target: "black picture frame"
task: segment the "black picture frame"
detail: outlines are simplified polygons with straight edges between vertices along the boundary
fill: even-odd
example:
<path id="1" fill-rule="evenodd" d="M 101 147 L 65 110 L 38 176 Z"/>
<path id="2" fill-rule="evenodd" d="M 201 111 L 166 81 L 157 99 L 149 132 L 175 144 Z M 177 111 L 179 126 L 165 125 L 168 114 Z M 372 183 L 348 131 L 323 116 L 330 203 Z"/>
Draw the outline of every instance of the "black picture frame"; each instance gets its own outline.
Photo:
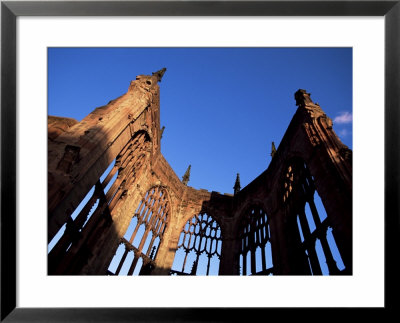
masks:
<path id="1" fill-rule="evenodd" d="M 371 319 L 383 320 L 397 311 L 399 280 L 397 272 L 397 264 L 400 226 L 399 207 L 400 154 L 398 125 L 400 113 L 400 0 L 390 1 L 274 1 L 263 0 L 259 1 L 43 1 L 1 1 L 1 246 L 1 315 L 0 320 L 7 322 L 84 322 L 88 321 L 105 322 L 138 322 L 149 321 L 158 322 L 215 321 L 254 321 L 258 315 L 277 318 L 284 320 L 296 312 L 296 319 L 334 318 L 342 320 L 361 313 Z M 16 20 L 18 16 L 384 16 L 385 22 L 385 185 L 385 308 L 351 308 L 343 309 L 327 308 L 303 315 L 305 309 L 285 308 L 148 308 L 16 308 L 16 273 L 16 126 Z M 373 243 L 373 232 L 371 232 L 371 243 Z M 371 154 L 375 153 L 371 146 Z"/>

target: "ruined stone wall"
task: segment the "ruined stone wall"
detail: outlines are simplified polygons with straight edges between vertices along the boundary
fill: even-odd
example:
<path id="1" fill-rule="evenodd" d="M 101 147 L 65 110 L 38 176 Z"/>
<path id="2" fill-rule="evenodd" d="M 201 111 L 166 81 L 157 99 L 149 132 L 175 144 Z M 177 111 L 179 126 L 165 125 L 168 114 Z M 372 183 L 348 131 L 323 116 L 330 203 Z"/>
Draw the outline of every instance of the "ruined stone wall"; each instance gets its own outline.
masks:
<path id="1" fill-rule="evenodd" d="M 159 88 L 157 83 L 163 76 L 154 72 L 152 76 L 139 76 L 131 83 L 128 92 L 105 106 L 96 109 L 80 122 L 61 118 L 49 118 L 49 135 L 48 172 L 49 194 L 48 201 L 49 241 L 66 222 L 68 229 L 49 256 L 49 274 L 75 274 L 104 275 L 119 246 L 139 204 L 151 189 L 158 187 L 164 191 L 169 211 L 164 231 L 154 259 L 140 250 L 132 249 L 135 254 L 135 261 L 142 256 L 144 266 L 149 266 L 151 274 L 169 274 L 175 255 L 180 234 L 186 222 L 200 213 L 207 213 L 218 223 L 222 234 L 222 245 L 219 275 L 239 275 L 239 255 L 241 251 L 240 231 L 247 211 L 255 206 L 266 213 L 271 234 L 270 241 L 272 248 L 273 274 L 298 274 L 304 271 L 299 259 L 305 257 L 297 242 L 294 221 L 305 202 L 304 197 L 285 199 L 287 170 L 294 160 L 304 162 L 315 183 L 315 187 L 323 202 L 329 219 L 318 234 L 323 235 L 327 225 L 331 226 L 348 273 L 351 273 L 352 251 L 352 188 L 351 151 L 339 141 L 332 128 L 332 123 L 319 106 L 313 103 L 305 91 L 296 92 L 296 99 L 298 108 L 268 168 L 248 185 L 233 195 L 194 189 L 181 181 L 160 152 L 161 137 L 160 122 Z M 89 204 L 74 221 L 70 215 L 94 185 L 96 190 Z M 85 217 L 97 198 L 101 202 L 85 226 Z M 110 175 L 101 183 L 98 179 L 114 160 L 116 161 Z M 110 190 L 115 193 L 102 192 L 114 173 L 119 175 Z"/>

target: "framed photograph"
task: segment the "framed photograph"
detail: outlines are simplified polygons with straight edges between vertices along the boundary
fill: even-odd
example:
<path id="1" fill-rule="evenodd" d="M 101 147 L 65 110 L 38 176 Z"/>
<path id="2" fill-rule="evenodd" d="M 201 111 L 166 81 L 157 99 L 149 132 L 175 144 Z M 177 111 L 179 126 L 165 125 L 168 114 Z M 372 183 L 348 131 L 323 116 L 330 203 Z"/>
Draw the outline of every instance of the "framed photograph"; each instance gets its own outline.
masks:
<path id="1" fill-rule="evenodd" d="M 120 2 L 4 1 L 1 5 L 2 108 L 1 113 L 1 320 L 13 322 L 34 320 L 43 321 L 233 321 L 255 315 L 273 315 L 318 308 L 341 317 L 337 309 L 377 309 L 374 313 L 388 315 L 396 311 L 394 292 L 399 285 L 395 269 L 399 230 L 398 179 L 399 61 L 399 24 L 400 5 L 398 1 L 128 1 Z M 166 177 L 178 188 L 173 191 L 164 186 L 169 162 L 157 160 L 158 166 L 151 169 L 156 187 L 139 180 L 135 181 L 135 195 L 125 188 L 124 169 L 132 166 L 132 174 L 141 174 L 141 164 L 125 152 L 124 129 L 106 145 L 110 156 L 102 159 L 95 157 L 98 134 L 89 132 L 98 127 L 112 137 L 111 131 L 103 124 L 115 102 L 137 97 L 138 102 L 151 94 L 151 99 L 143 111 L 154 111 L 143 116 L 127 114 L 131 147 L 138 142 L 151 142 L 140 157 L 147 158 L 159 148 L 164 129 L 163 104 L 168 107 L 172 123 L 188 124 L 175 133 L 166 126 L 163 141 L 178 141 L 191 159 L 201 158 L 179 132 L 194 133 L 208 142 L 224 142 L 224 136 L 233 137 L 252 128 L 243 125 L 229 114 L 261 114 L 263 105 L 283 106 L 296 105 L 306 117 L 318 115 L 318 124 L 307 123 L 297 112 L 290 124 L 291 134 L 304 134 L 308 144 L 289 147 L 290 136 L 272 129 L 263 136 L 274 136 L 265 172 L 254 169 L 255 174 L 242 173 L 243 192 L 238 174 L 233 174 L 231 188 L 218 188 L 222 193 L 204 190 L 202 181 L 213 166 L 202 159 L 202 178 L 189 190 L 192 202 L 199 196 L 216 201 L 199 209 L 185 203 L 169 206 L 170 196 L 188 185 L 192 163 L 182 158 L 174 162 L 174 174 Z M 107 228 L 107 216 L 122 218 L 116 206 L 130 210 L 143 204 L 128 221 L 120 221 L 111 240 L 86 240 L 84 247 L 76 243 L 71 227 L 81 222 L 81 236 L 98 222 L 98 228 Z M 248 209 L 245 193 L 256 188 L 254 178 L 267 183 L 271 201 Z M 48 155 L 62 140 L 64 130 L 77 122 L 48 115 L 84 119 L 78 131 L 81 146 L 63 143 L 53 155 Z M 318 167 L 312 164 L 317 150 L 321 151 L 321 132 L 331 159 L 318 156 L 325 169 L 339 168 L 340 179 L 326 175 L 318 177 Z M 243 226 L 242 239 L 218 248 L 220 232 L 235 232 Z M 70 254 L 98 250 L 109 256 L 81 263 Z M 149 214 L 154 228 L 165 220 L 160 230 L 175 243 L 170 243 L 152 229 L 141 232 L 139 226 Z M 202 107 L 204 96 L 218 103 L 217 91 L 228 97 L 221 103 L 233 108 Z M 257 138 L 248 138 L 241 153 L 247 156 L 264 144 Z M 219 206 L 224 210 L 231 204 L 237 206 L 230 221 L 211 213 Z M 298 241 L 277 239 L 273 232 L 289 232 L 293 221 Z M 167 219 L 168 207 L 179 208 L 183 221 Z M 103 101 L 116 99 L 103 106 L 90 97 L 90 92 L 104 92 Z M 214 248 L 199 261 L 201 239 Z M 85 178 L 97 177 L 98 183 L 82 180 L 79 174 L 93 160 Z M 200 236 L 200 245 L 185 245 L 186 235 Z M 212 155 L 227 155 L 233 148 L 217 146 Z M 241 119 L 259 130 L 263 124 L 244 115 Z M 273 169 L 287 175 L 278 189 Z M 223 172 L 234 173 L 228 166 L 211 175 L 216 183 Z M 144 198 L 153 194 L 158 210 L 150 208 Z M 279 84 L 295 88 L 290 95 L 279 93 Z M 336 192 L 335 203 L 326 201 L 327 192 Z M 250 219 L 261 213 L 257 222 L 243 222 L 247 211 Z M 166 147 L 163 156 L 181 155 L 180 149 L 169 152 Z M 46 200 L 57 200 L 60 193 L 68 196 L 52 206 Z M 127 94 L 119 97 L 123 80 L 129 88 Z M 217 136 L 212 126 L 224 125 L 224 132 Z M 80 188 L 69 191 L 67 177 Z M 278 213 L 276 203 L 285 205 L 285 213 Z M 329 221 L 320 212 L 319 205 L 326 208 Z M 89 154 L 79 150 L 90 145 L 94 148 Z M 168 80 L 182 85 L 170 90 Z M 281 120 L 281 110 L 268 117 Z M 237 156 L 246 167 L 251 159 Z M 132 202 L 120 204 L 126 194 Z M 185 206 L 198 216 L 186 215 Z M 122 111 L 127 104 L 122 103 L 114 109 Z M 190 118 L 204 121 L 198 127 Z M 201 89 L 195 79 L 201 79 L 205 87 Z M 323 205 L 314 198 L 319 191 Z M 242 102 L 243 109 L 235 108 L 235 102 Z M 183 105 L 173 108 L 179 97 Z M 139 277 L 117 276 L 122 273 L 135 275 Z M 185 101 L 193 110 L 185 112 Z M 96 126 L 83 129 L 94 120 Z M 329 191 L 337 182 L 340 189 Z M 292 156 L 306 156 L 303 161 Z M 295 193 L 298 185 L 303 195 Z M 99 236 L 100 229 L 90 229 Z M 295 132 L 297 122 L 301 131 Z"/>

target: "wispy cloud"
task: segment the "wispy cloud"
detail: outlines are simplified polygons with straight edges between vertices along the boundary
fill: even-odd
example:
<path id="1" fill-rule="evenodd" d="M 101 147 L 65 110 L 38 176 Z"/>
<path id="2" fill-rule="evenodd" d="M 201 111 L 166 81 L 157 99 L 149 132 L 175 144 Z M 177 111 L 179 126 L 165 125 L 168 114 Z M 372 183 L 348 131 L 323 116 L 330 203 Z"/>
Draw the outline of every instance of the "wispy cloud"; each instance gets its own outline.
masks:
<path id="1" fill-rule="evenodd" d="M 348 112 L 342 112 L 342 113 L 334 118 L 334 123 L 339 124 L 347 124 L 352 122 L 352 114 Z"/>
<path id="2" fill-rule="evenodd" d="M 340 129 L 338 133 L 340 137 L 345 137 L 350 133 L 345 129 Z"/>

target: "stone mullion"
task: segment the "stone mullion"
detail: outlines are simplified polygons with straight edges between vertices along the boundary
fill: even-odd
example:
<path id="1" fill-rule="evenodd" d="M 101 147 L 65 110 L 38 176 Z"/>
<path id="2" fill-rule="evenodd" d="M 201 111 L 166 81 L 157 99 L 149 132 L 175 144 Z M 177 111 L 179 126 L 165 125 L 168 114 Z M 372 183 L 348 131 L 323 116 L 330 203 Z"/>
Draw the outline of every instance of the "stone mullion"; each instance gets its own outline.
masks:
<path id="1" fill-rule="evenodd" d="M 116 164 L 120 164 L 121 163 L 123 158 L 129 153 L 133 144 L 132 145 L 132 141 L 129 141 L 122 149 L 119 153 L 116 158 Z"/>
<path id="2" fill-rule="evenodd" d="M 80 230 L 86 221 L 89 214 L 97 199 L 100 199 L 98 207 L 100 206 L 101 199 L 102 193 L 103 192 L 102 187 L 100 181 L 97 181 L 94 192 L 92 196 L 83 208 L 75 219 L 74 222 Z"/>
<path id="3" fill-rule="evenodd" d="M 132 156 L 132 152 L 131 155 L 119 166 L 120 172 L 120 174 L 129 173 L 130 173 L 131 168 L 132 169 L 136 159 L 139 157 L 137 156 Z"/>
<path id="4" fill-rule="evenodd" d="M 76 226 L 78 231 L 82 226 L 84 224 L 89 213 L 95 202 L 98 198 L 95 191 L 92 196 L 80 212 L 73 222 Z M 72 242 L 73 242 L 70 234 L 68 234 L 67 228 L 64 232 L 64 233 L 60 239 L 49 253 L 49 257 L 55 257 L 52 255 L 57 255 L 63 253 Z"/>
<path id="5" fill-rule="evenodd" d="M 148 221 L 149 223 L 149 219 L 148 218 L 151 211 L 152 213 L 152 208 L 153 206 L 151 205 L 153 200 L 155 200 L 155 193 L 148 196 L 151 198 L 149 198 L 148 203 L 146 206 L 147 208 L 146 212 L 144 212 L 143 217 L 143 221 L 147 223 Z M 155 201 L 154 202 L 155 204 Z"/>
<path id="6" fill-rule="evenodd" d="M 155 233 L 156 232 L 158 233 L 162 224 L 164 223 L 164 219 L 163 218 L 164 214 L 167 214 L 168 210 L 167 209 L 167 203 L 165 203 L 162 207 L 161 211 L 160 209 L 160 214 L 159 221 L 155 229 Z"/>
<path id="7" fill-rule="evenodd" d="M 153 235 L 148 247 L 148 249 L 146 253 L 146 255 L 148 258 L 151 251 L 155 240 L 157 236 L 157 234 L 156 236 L 153 231 L 153 234 Z"/>
<path id="8" fill-rule="evenodd" d="M 151 208 L 152 213 L 152 217 L 149 222 L 149 223 L 152 228 L 155 224 L 156 220 L 159 216 L 159 214 L 161 211 L 162 210 L 158 211 L 159 206 L 160 208 L 161 201 L 159 197 L 155 202 Z"/>
<path id="9" fill-rule="evenodd" d="M 243 252 L 242 257 L 243 263 L 243 267 L 242 271 L 243 275 L 247 275 L 247 254 L 248 250 L 247 247 L 246 247 Z"/>
<path id="10" fill-rule="evenodd" d="M 114 199 L 117 193 L 118 189 L 120 189 L 121 188 L 121 184 L 125 181 L 125 187 L 129 187 L 126 183 L 127 182 L 131 183 L 130 182 L 131 175 L 129 178 L 128 175 L 132 173 L 131 172 L 135 165 L 133 160 L 129 161 L 128 165 L 121 170 L 117 177 L 117 178 L 106 194 L 106 198 L 109 204 Z M 108 185 L 103 185 L 104 188 Z M 121 189 L 121 194 L 123 193 Z M 114 174 L 115 176 L 115 171 Z"/>
<path id="11" fill-rule="evenodd" d="M 254 222 L 252 222 L 250 226 L 249 241 L 250 248 L 251 254 L 251 273 L 254 274 L 256 273 L 256 257 L 255 253 L 256 249 L 256 238 L 254 235 L 255 231 L 256 233 L 254 226 Z"/>
<path id="12" fill-rule="evenodd" d="M 119 170 L 119 173 L 124 173 L 124 172 L 127 168 L 132 162 L 133 156 L 131 151 L 128 156 L 125 158 L 123 162 L 122 162 L 115 166 L 117 166 Z"/>
<path id="13" fill-rule="evenodd" d="M 129 148 L 130 153 L 134 153 L 138 148 L 142 147 L 145 141 L 145 137 L 144 134 L 140 134 L 139 136 L 135 137 L 132 141 L 132 143 Z"/>
<path id="14" fill-rule="evenodd" d="M 72 242 L 72 239 L 70 235 L 65 231 L 58 242 L 55 245 L 49 253 L 49 259 L 53 258 L 54 259 L 64 253 L 68 247 Z"/>
<path id="15" fill-rule="evenodd" d="M 107 192 L 107 193 L 105 196 L 107 203 L 110 203 L 117 192 L 120 188 L 121 184 L 125 178 L 127 176 L 123 176 L 123 174 L 119 174 L 114 182 Z"/>
<path id="16" fill-rule="evenodd" d="M 65 232 L 57 243 L 53 248 L 48 255 L 48 270 L 49 274 L 53 274 L 58 265 L 63 261 L 63 257 L 65 256 L 67 248 L 73 243 L 75 239 L 73 237 L 74 234 L 69 230 L 66 228 Z M 71 221 L 73 220 L 70 217 Z M 78 233 L 77 230 L 76 233 Z"/>
<path id="17" fill-rule="evenodd" d="M 95 192 L 86 204 L 79 213 L 77 217 L 76 217 L 74 221 L 76 225 L 80 228 L 82 227 L 82 226 L 85 222 L 91 210 L 99 197 Z"/>
<path id="18" fill-rule="evenodd" d="M 262 240 L 261 238 L 262 244 L 261 243 L 262 261 L 262 270 L 265 271 L 266 269 L 266 254 L 265 250 L 266 244 L 268 240 L 267 237 L 264 236 L 264 228 L 267 224 L 264 223 L 264 218 L 262 221 L 262 225 L 263 225 L 260 229 L 261 232 L 260 233 Z"/>
<path id="19" fill-rule="evenodd" d="M 187 232 L 190 233 L 189 238 L 188 244 L 187 245 L 187 249 L 190 250 L 191 248 L 192 235 L 193 236 L 194 236 L 194 232 Z M 186 239 L 186 235 L 184 238 L 184 240 L 183 244 L 185 244 Z"/>
<path id="20" fill-rule="evenodd" d="M 119 164 L 118 162 L 119 167 L 124 169 L 125 167 L 126 169 L 127 165 L 139 154 L 135 154 L 136 147 L 132 147 L 134 146 L 132 144 L 131 146 L 127 152 L 122 156 L 121 155 L 121 160 Z"/>
<path id="21" fill-rule="evenodd" d="M 163 222 L 162 218 L 164 211 L 165 213 L 166 206 L 167 205 L 163 204 L 159 206 L 161 207 L 160 211 L 157 213 L 157 217 L 154 223 L 154 230 L 157 234 L 158 232 L 158 230 L 161 225 L 162 221 Z"/>
<path id="22" fill-rule="evenodd" d="M 118 166 L 114 166 L 104 180 L 103 179 L 102 185 L 103 189 L 106 188 L 106 187 L 113 177 L 118 170 Z"/>
<path id="23" fill-rule="evenodd" d="M 164 229 L 166 225 L 166 222 L 162 221 L 159 221 L 158 227 L 157 231 L 156 229 L 157 234 L 162 234 Z"/>
<path id="24" fill-rule="evenodd" d="M 143 223 L 141 219 L 139 218 L 138 217 L 138 221 L 134 231 L 131 236 L 130 240 L 129 241 L 130 244 L 132 244 L 135 237 L 139 228 L 142 224 Z"/>
<path id="25" fill-rule="evenodd" d="M 137 173 L 135 174 L 134 175 L 134 171 L 139 171 L 142 167 L 142 165 L 138 165 L 136 161 L 135 162 L 129 170 L 129 172 L 127 172 L 131 175 L 128 177 L 127 178 L 125 186 L 126 190 L 127 189 L 133 184 L 138 176 L 137 177 Z M 141 157 L 141 159 L 144 159 L 144 155 L 140 155 L 139 158 Z"/>
<path id="26" fill-rule="evenodd" d="M 141 250 L 144 245 L 144 244 L 147 239 L 149 232 L 152 231 L 153 235 L 151 241 L 149 245 L 148 251 L 146 252 L 146 256 L 148 256 L 149 252 L 150 249 L 151 251 L 151 247 L 156 237 L 152 229 L 153 227 L 154 218 L 156 217 L 155 214 L 156 213 L 153 213 L 149 223 L 146 226 L 146 230 L 144 234 L 142 239 L 141 246 L 138 247 L 139 251 L 142 252 L 142 250 Z"/>
<path id="27" fill-rule="evenodd" d="M 115 272 L 115 275 L 119 275 L 121 268 L 122 270 L 123 263 L 124 263 L 129 252 L 129 251 L 126 247 L 125 245 L 125 250 L 123 255 L 117 268 Z"/>
<path id="28" fill-rule="evenodd" d="M 220 242 L 221 244 L 221 246 L 222 247 L 222 240 L 219 239 L 215 237 L 215 249 L 214 253 L 218 256 L 221 256 L 218 251 L 218 246 Z M 221 249 L 221 253 L 222 252 L 222 248 Z"/>
<path id="29" fill-rule="evenodd" d="M 99 203 L 99 204 L 94 212 L 89 219 L 85 226 L 83 227 L 81 232 L 83 236 L 87 237 L 88 235 L 85 233 L 90 232 L 95 228 L 94 227 L 95 223 L 97 223 L 103 213 L 108 206 L 101 197 Z"/>
<path id="30" fill-rule="evenodd" d="M 125 160 L 123 164 L 122 162 L 120 168 L 123 168 L 124 170 L 130 168 L 128 169 L 133 169 L 132 165 L 133 166 L 136 163 L 140 156 L 142 156 L 144 149 L 140 149 L 140 150 L 134 153 L 132 151 L 130 154 L 130 158 Z M 126 160 L 126 165 L 125 163 Z"/>
<path id="31" fill-rule="evenodd" d="M 194 271 L 193 275 L 196 275 L 198 269 L 198 265 L 199 259 L 201 252 L 198 250 L 196 253 L 195 267 L 195 271 Z M 199 248 L 201 247 L 201 240 L 202 240 L 200 237 Z"/>
<path id="32" fill-rule="evenodd" d="M 325 255 L 326 261 L 330 275 L 336 275 L 340 273 L 339 268 L 338 270 L 336 262 L 334 259 L 330 248 L 326 237 L 326 227 L 324 233 L 319 235 L 318 237 L 320 238 L 321 244 Z"/>
<path id="33" fill-rule="evenodd" d="M 315 247 L 315 239 L 312 237 L 304 211 L 302 210 L 299 215 L 300 222 L 302 230 L 304 237 L 304 244 L 306 247 L 310 261 L 313 273 L 313 275 L 321 275 L 322 273 L 319 262 L 316 252 Z"/>
<path id="34" fill-rule="evenodd" d="M 106 197 L 106 199 L 109 205 L 109 208 L 110 212 L 114 209 L 116 205 L 124 193 L 125 192 L 124 187 L 126 187 L 126 176 L 123 174 L 119 174 L 119 176 L 113 184 L 111 188 L 110 188 Z M 114 190 L 114 192 L 111 191 Z"/>
<path id="35" fill-rule="evenodd" d="M 328 268 L 330 276 L 331 275 L 339 274 L 340 272 L 334 259 L 326 237 L 326 228 L 323 228 L 321 222 L 313 197 L 314 192 L 312 191 L 310 187 L 307 187 L 308 191 L 307 191 L 309 198 L 308 202 L 311 210 L 312 215 L 316 225 L 317 231 L 323 230 L 323 234 L 319 234 L 318 237 L 320 239 L 322 248 L 325 255 L 326 261 Z"/>
<path id="36" fill-rule="evenodd" d="M 206 276 L 210 275 L 209 274 L 210 262 L 211 258 L 211 254 L 206 255 L 208 256 L 208 261 L 207 265 Z"/>
<path id="37" fill-rule="evenodd" d="M 123 168 L 126 166 L 127 162 L 132 159 L 134 147 L 134 144 L 131 144 L 126 151 L 122 154 L 120 154 L 120 159 L 119 166 Z"/>
<path id="38" fill-rule="evenodd" d="M 139 179 L 144 171 L 145 171 L 146 167 L 144 167 L 144 161 L 146 160 L 146 156 L 144 153 L 140 155 L 137 160 L 133 166 L 132 170 L 131 175 L 128 180 L 127 186 L 126 187 L 128 188 L 135 182 L 138 177 Z"/>
<path id="39" fill-rule="evenodd" d="M 141 222 L 145 222 L 145 216 L 146 216 L 149 209 L 150 203 L 152 198 L 152 194 L 149 194 L 146 199 L 143 200 L 143 207 L 141 209 L 139 219 L 140 217 Z"/>
<path id="40" fill-rule="evenodd" d="M 138 135 L 133 139 L 133 150 L 140 146 L 141 145 L 145 142 L 145 135 L 142 133 Z"/>
<path id="41" fill-rule="evenodd" d="M 141 216 L 141 214 L 146 207 L 146 203 L 144 199 L 142 199 L 139 205 L 139 207 L 136 213 L 135 214 L 139 219 Z"/>
<path id="42" fill-rule="evenodd" d="M 80 233 L 80 237 L 74 245 L 73 243 L 71 247 L 67 252 L 62 260 L 66 267 L 71 266 L 75 257 L 86 241 L 94 230 L 99 220 L 101 215 L 105 211 L 106 204 L 100 205 L 100 203 L 96 210 L 92 215 Z M 58 267 L 61 264 L 57 264 Z"/>
<path id="43" fill-rule="evenodd" d="M 184 270 L 186 263 L 187 257 L 190 251 L 187 249 L 185 250 L 185 254 L 184 261 L 182 267 L 182 272 L 184 272 Z"/>
<path id="44" fill-rule="evenodd" d="M 315 222 L 317 228 L 319 228 L 321 224 L 321 221 L 316 207 L 314 202 L 313 198 L 309 198 L 311 199 L 308 201 L 311 211 L 313 218 Z"/>
<path id="45" fill-rule="evenodd" d="M 114 209 L 118 203 L 121 199 L 123 195 L 124 191 L 120 186 L 118 190 L 117 192 L 109 202 L 109 206 L 110 214 L 114 214 L 112 213 L 111 213 Z"/>
<path id="46" fill-rule="evenodd" d="M 134 258 L 129 269 L 127 274 L 128 276 L 133 275 L 134 270 L 138 261 L 140 257 L 139 253 L 137 252 L 134 253 Z"/>
<path id="47" fill-rule="evenodd" d="M 151 229 L 150 221 L 147 223 L 145 223 L 145 231 L 143 235 L 139 244 L 138 248 L 137 248 L 140 254 L 142 251 L 142 249 L 144 245 L 148 235 Z"/>
<path id="48" fill-rule="evenodd" d="M 143 222 L 147 224 L 149 221 L 150 212 L 152 214 L 151 204 L 152 200 L 151 199 L 149 203 L 146 207 L 146 209 L 144 213 L 143 214 Z"/>
<path id="49" fill-rule="evenodd" d="M 255 234 L 256 232 L 255 243 L 256 247 L 261 245 L 260 227 L 259 221 L 258 219 L 255 223 Z"/>

